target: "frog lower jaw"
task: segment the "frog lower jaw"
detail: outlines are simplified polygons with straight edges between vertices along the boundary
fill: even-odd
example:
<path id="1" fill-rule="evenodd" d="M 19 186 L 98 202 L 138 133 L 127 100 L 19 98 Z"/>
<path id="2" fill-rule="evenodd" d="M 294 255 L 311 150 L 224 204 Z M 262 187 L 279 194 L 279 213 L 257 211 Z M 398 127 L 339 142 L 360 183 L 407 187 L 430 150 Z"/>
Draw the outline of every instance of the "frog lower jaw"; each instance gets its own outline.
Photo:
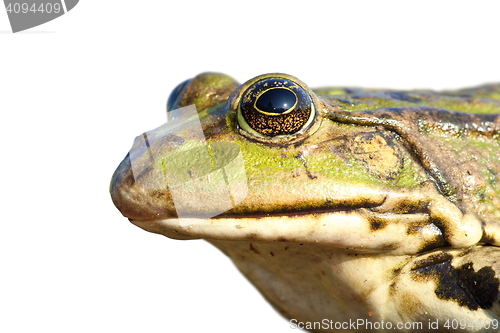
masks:
<path id="1" fill-rule="evenodd" d="M 145 221 L 129 220 L 134 224 L 148 231 L 161 234 L 173 239 L 194 239 L 199 238 L 221 240 L 275 242 L 288 242 L 300 244 L 315 244 L 363 252 L 371 252 L 418 253 L 422 248 L 434 243 L 436 248 L 444 243 L 441 231 L 435 226 L 431 224 L 425 226 L 426 214 L 406 214 L 395 221 L 397 215 L 377 214 L 370 213 L 367 209 L 359 209 L 355 211 L 310 214 L 304 215 L 270 216 L 255 218 L 246 217 L 240 218 L 197 219 L 193 218 L 175 219 L 167 219 L 152 221 Z M 408 236 L 407 225 L 421 225 L 419 232 Z"/>
<path id="2" fill-rule="evenodd" d="M 436 198 L 429 204 L 426 212 L 399 214 L 383 211 L 393 206 L 390 199 L 376 210 L 364 208 L 347 211 L 340 211 L 280 216 L 250 217 L 229 217 L 210 219 L 184 218 L 180 219 L 174 218 L 145 221 L 130 219 L 132 223 L 148 231 L 164 235 L 176 239 L 195 239 L 199 238 L 219 240 L 281 242 L 291 242 L 301 244 L 316 244 L 359 252 L 371 253 L 412 254 L 448 246 L 458 248 L 465 248 L 478 243 L 483 235 L 481 223 L 474 215 L 464 214 L 450 202 L 445 199 Z"/>

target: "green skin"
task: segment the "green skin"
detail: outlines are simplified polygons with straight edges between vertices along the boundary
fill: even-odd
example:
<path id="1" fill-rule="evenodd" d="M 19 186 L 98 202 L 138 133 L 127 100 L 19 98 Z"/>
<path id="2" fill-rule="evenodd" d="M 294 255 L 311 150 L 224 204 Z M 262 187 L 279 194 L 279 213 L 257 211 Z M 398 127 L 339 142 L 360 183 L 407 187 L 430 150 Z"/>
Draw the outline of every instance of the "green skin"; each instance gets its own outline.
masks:
<path id="1" fill-rule="evenodd" d="M 241 153 L 244 172 L 226 175 L 225 181 L 231 183 L 235 192 L 247 195 L 217 216 L 207 219 L 207 205 L 193 205 L 189 216 L 178 219 L 170 188 L 149 189 L 137 184 L 153 184 L 158 176 L 171 170 L 177 179 L 187 181 L 206 164 L 189 152 L 199 141 L 194 135 L 194 124 L 189 118 L 175 133 L 175 142 L 152 147 L 150 153 L 158 157 L 152 161 L 135 146 L 116 170 L 110 188 L 113 202 L 126 218 L 143 229 L 177 239 L 204 238 L 224 252 L 282 314 L 307 329 L 318 330 L 312 323 L 327 319 L 336 322 L 362 319 L 393 324 L 391 332 L 411 332 L 408 328 L 395 329 L 399 322 L 412 322 L 416 331 L 437 331 L 428 327 L 428 322 L 438 320 L 443 331 L 446 320 L 463 319 L 476 322 L 462 331 L 481 332 L 498 331 L 491 324 L 491 319 L 500 319 L 499 285 L 500 281 L 500 191 L 498 175 L 500 171 L 500 84 L 451 92 L 373 90 L 337 88 L 311 90 L 298 79 L 284 74 L 271 74 L 260 76 L 240 85 L 226 75 L 205 72 L 176 90 L 169 102 L 170 110 L 194 104 L 217 170 Z M 259 80 L 276 77 L 297 82 L 310 96 L 317 114 L 311 124 L 298 134 L 271 138 L 256 137 L 238 117 L 239 103 L 245 91 Z M 198 202 L 199 191 L 185 186 L 176 189 L 187 202 Z M 214 179 L 203 191 L 217 193 L 225 185 Z M 341 332 L 370 332 L 370 326 L 348 327 Z M 130 155 L 144 171 L 133 176 Z M 334 327 L 322 327 L 324 331 L 335 331 Z"/>

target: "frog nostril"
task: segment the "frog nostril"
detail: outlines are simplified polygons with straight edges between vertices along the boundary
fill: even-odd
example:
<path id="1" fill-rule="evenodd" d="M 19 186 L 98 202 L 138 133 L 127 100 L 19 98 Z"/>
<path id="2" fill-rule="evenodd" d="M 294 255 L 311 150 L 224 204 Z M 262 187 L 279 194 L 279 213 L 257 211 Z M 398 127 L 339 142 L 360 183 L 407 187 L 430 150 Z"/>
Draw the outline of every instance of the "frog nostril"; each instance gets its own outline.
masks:
<path id="1" fill-rule="evenodd" d="M 172 134 L 166 134 L 163 138 L 165 143 L 169 145 L 174 147 L 181 146 L 185 141 L 182 137 Z"/>

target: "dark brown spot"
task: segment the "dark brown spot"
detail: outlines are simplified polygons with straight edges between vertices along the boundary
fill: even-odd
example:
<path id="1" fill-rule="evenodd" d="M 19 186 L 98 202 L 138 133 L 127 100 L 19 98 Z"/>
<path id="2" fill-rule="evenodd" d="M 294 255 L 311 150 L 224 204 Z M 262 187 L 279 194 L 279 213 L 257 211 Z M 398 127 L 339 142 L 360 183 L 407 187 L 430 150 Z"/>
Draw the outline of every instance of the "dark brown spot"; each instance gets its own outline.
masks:
<path id="1" fill-rule="evenodd" d="M 421 232 L 422 228 L 423 227 L 419 224 L 421 223 L 409 223 L 407 226 L 406 234 L 409 235 L 415 235 Z"/>
<path id="2" fill-rule="evenodd" d="M 383 219 L 376 217 L 371 217 L 369 218 L 370 226 L 370 230 L 372 231 L 376 231 L 385 228 L 387 225 L 387 221 Z"/>
<path id="3" fill-rule="evenodd" d="M 383 249 L 381 250 L 387 251 L 394 250 L 398 248 L 399 246 L 399 244 L 397 243 L 386 243 L 388 244 L 383 244 L 381 248 Z"/>
<path id="4" fill-rule="evenodd" d="M 411 214 L 420 213 L 426 213 L 428 212 L 427 207 L 427 202 L 407 198 L 401 200 L 395 208 L 394 206 L 393 212 L 395 213 L 404 214 L 408 214 L 413 213 Z"/>
<path id="5" fill-rule="evenodd" d="M 257 240 L 258 238 L 257 234 L 255 233 L 251 233 L 249 234 L 248 234 L 246 238 L 248 239 L 246 240 Z"/>
<path id="6" fill-rule="evenodd" d="M 442 236 L 437 236 L 432 240 L 428 240 L 424 242 L 418 250 L 419 253 L 422 253 L 433 249 L 440 248 L 446 246 L 446 242 L 444 240 Z"/>
<path id="7" fill-rule="evenodd" d="M 495 238 L 494 236 L 487 234 L 483 234 L 483 238 L 482 236 L 481 242 L 485 243 L 486 244 L 494 244 L 496 243 Z"/>
<path id="8" fill-rule="evenodd" d="M 467 263 L 458 268 L 451 266 L 452 255 L 443 252 L 429 257 L 415 263 L 411 270 L 413 279 L 419 281 L 426 281 L 432 278 L 436 283 L 435 295 L 439 298 L 445 300 L 451 300 L 457 302 L 460 306 L 465 307 L 471 310 L 488 309 L 492 307 L 498 296 L 499 292 L 500 280 L 495 277 L 495 272 L 491 266 L 484 266 L 476 272 L 473 267 L 472 262 Z"/>
<path id="9" fill-rule="evenodd" d="M 396 290 L 395 291 L 396 282 L 392 282 L 389 287 L 389 294 L 392 295 L 394 294 Z"/>
<path id="10" fill-rule="evenodd" d="M 255 249 L 251 243 L 250 242 L 249 249 L 255 253 L 256 254 L 260 254 L 260 253 L 256 248 Z"/>
<path id="11" fill-rule="evenodd" d="M 157 199 L 171 200 L 171 196 L 168 192 L 157 190 L 152 190 L 150 193 L 151 197 L 153 197 Z"/>

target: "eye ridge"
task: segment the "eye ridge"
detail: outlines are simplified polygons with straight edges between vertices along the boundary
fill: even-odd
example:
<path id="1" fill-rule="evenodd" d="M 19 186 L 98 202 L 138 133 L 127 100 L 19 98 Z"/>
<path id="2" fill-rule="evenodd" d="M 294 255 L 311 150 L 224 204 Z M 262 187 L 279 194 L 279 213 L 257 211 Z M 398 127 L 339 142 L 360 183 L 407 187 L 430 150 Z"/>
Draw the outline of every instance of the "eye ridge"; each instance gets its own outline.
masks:
<path id="1" fill-rule="evenodd" d="M 265 90 L 258 94 L 255 100 L 254 105 L 255 109 L 263 114 L 272 116 L 281 115 L 287 114 L 294 110 L 298 103 L 298 98 L 296 93 L 291 89 L 287 87 L 272 87 Z M 289 92 L 287 97 L 293 97 L 294 101 L 290 107 L 286 104 L 282 103 L 284 98 L 283 96 L 283 92 Z M 273 98 L 276 103 L 276 96 L 278 99 L 277 106 L 273 106 Z M 265 95 L 267 95 L 266 101 L 259 103 Z M 282 95 L 280 96 L 275 94 L 277 93 Z M 280 106 L 286 106 L 286 109 Z M 281 103 L 283 105 L 278 105 Z"/>

